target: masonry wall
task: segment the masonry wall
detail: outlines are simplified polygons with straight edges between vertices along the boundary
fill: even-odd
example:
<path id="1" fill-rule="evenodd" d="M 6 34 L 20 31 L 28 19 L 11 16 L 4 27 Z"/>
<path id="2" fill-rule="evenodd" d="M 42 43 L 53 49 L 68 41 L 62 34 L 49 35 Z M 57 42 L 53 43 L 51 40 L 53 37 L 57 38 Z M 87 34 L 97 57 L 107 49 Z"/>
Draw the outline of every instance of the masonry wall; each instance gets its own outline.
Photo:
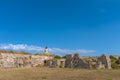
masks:
<path id="1" fill-rule="evenodd" d="M 66 55 L 65 66 L 67 68 L 89 68 L 89 64 L 85 63 L 83 59 L 79 57 L 81 56 L 78 54 L 68 54 L 70 55 Z"/>
<path id="2" fill-rule="evenodd" d="M 104 55 L 97 57 L 88 57 L 88 61 L 85 61 L 86 56 L 85 58 L 84 56 L 84 58 L 79 56 L 79 54 L 68 54 L 70 55 L 66 55 L 65 66 L 67 68 L 94 68 L 92 69 L 96 68 L 99 69 L 103 68 L 107 69 L 111 69 L 111 63 L 109 55 L 102 54 Z"/>
<path id="3" fill-rule="evenodd" d="M 46 62 L 45 66 L 49 66 L 51 68 L 63 68 L 65 65 L 65 59 L 52 59 L 50 60 L 46 60 Z"/>
<path id="4" fill-rule="evenodd" d="M 43 66 L 44 64 L 44 60 L 47 60 L 52 59 L 54 58 L 50 56 L 40 55 L 25 54 L 19 54 L 5 53 L 0 53 L 0 67 L 2 68 L 6 68 L 21 67 L 28 67 Z"/>
<path id="5" fill-rule="evenodd" d="M 99 57 L 97 63 L 98 63 L 97 66 L 98 69 L 101 68 L 111 69 L 111 63 L 110 56 L 105 54 L 103 54 L 103 55 Z"/>

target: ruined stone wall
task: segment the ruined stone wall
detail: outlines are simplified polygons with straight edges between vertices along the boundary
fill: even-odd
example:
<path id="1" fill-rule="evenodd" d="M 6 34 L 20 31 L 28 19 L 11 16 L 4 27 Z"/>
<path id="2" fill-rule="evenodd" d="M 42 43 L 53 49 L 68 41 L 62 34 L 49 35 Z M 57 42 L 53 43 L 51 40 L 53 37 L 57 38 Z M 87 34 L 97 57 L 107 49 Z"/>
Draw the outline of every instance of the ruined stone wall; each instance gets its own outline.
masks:
<path id="1" fill-rule="evenodd" d="M 61 67 L 61 68 L 65 67 L 65 59 L 52 59 L 50 60 L 46 60 L 46 62 L 45 66 L 48 66 L 54 68 L 56 68 L 59 67 L 57 68 Z"/>
<path id="2" fill-rule="evenodd" d="M 97 63 L 97 68 L 100 69 L 98 68 L 103 68 L 103 67 L 107 69 L 111 69 L 111 64 L 110 57 L 111 56 L 104 54 L 98 58 Z"/>
<path id="3" fill-rule="evenodd" d="M 65 65 L 65 67 L 70 68 L 94 68 L 92 69 L 96 68 L 99 69 L 103 68 L 107 69 L 111 69 L 111 63 L 109 55 L 105 55 L 105 54 L 101 56 L 97 57 L 99 56 L 95 57 L 80 57 L 79 54 L 70 54 L 66 56 Z M 89 59 L 87 61 L 84 59 Z"/>
<path id="4" fill-rule="evenodd" d="M 82 58 L 81 59 L 79 54 L 70 54 L 66 56 L 65 65 L 65 67 L 70 68 L 89 68 L 89 65 L 86 63 L 85 62 Z"/>
<path id="5" fill-rule="evenodd" d="M 93 65 L 94 62 L 96 66 L 96 68 L 100 69 L 101 68 L 111 69 L 111 63 L 109 55 L 103 55 L 97 58 L 98 57 L 92 58 L 94 57 L 90 58 L 88 56 L 88 60 L 89 59 L 87 63 L 85 60 L 86 57 L 82 58 L 79 54 L 72 54 L 66 55 L 66 59 L 54 59 L 54 57 L 53 56 L 39 55 L 25 54 L 21 54 L 5 53 L 0 53 L 0 68 L 12 68 L 27 67 L 45 66 L 54 67 L 59 67 L 74 68 L 89 68 L 93 67 L 91 68 L 95 67 Z M 119 64 L 120 62 L 120 56 L 119 58 Z"/>
<path id="6" fill-rule="evenodd" d="M 70 55 L 66 55 L 65 66 L 66 67 L 72 68 L 73 65 L 72 61 L 72 57 L 73 59 L 74 54 L 68 54 Z"/>
<path id="7" fill-rule="evenodd" d="M 27 54 L 19 54 L 5 53 L 0 53 L 0 66 L 1 68 L 5 68 L 20 67 L 34 67 L 39 65 L 43 66 L 41 65 L 44 65 L 44 60 L 53 59 L 53 57 L 41 55 L 37 55 Z"/>

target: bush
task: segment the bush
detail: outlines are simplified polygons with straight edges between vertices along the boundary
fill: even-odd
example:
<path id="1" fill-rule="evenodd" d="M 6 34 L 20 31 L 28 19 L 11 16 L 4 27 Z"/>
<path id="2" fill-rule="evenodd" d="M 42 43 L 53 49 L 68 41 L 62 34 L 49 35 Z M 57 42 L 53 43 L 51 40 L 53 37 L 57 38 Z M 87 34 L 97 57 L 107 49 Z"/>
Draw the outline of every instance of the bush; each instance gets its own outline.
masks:
<path id="1" fill-rule="evenodd" d="M 112 63 L 111 66 L 113 69 L 120 69 L 120 66 L 118 64 L 114 63 Z"/>
<path id="2" fill-rule="evenodd" d="M 111 62 L 111 67 L 114 69 L 120 69 L 120 67 L 118 63 L 118 59 L 113 56 L 110 56 Z"/>
<path id="3" fill-rule="evenodd" d="M 59 67 L 62 68 L 64 68 L 64 63 L 61 63 Z"/>
<path id="4" fill-rule="evenodd" d="M 1 53 L 15 53 L 13 51 L 9 50 L 0 50 Z"/>
<path id="5" fill-rule="evenodd" d="M 64 58 L 58 55 L 55 55 L 55 57 L 53 58 L 57 59 L 61 59 Z"/>
<path id="6" fill-rule="evenodd" d="M 117 58 L 113 56 L 110 56 L 111 61 L 112 63 L 116 63 L 117 62 Z"/>

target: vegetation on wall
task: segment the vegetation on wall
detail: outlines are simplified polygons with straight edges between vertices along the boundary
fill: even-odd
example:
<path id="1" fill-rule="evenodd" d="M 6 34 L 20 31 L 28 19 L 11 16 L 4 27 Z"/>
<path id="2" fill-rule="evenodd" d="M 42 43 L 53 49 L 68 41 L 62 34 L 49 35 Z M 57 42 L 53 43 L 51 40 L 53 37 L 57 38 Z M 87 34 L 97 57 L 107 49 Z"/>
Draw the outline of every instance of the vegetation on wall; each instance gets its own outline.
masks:
<path id="1" fill-rule="evenodd" d="M 66 57 L 64 56 L 55 55 L 55 57 L 53 58 L 58 59 L 64 59 Z"/>
<path id="2" fill-rule="evenodd" d="M 64 57 L 57 55 L 56 54 L 54 58 L 57 59 L 62 59 Z"/>
<path id="3" fill-rule="evenodd" d="M 114 69 L 120 69 L 119 62 L 118 64 L 118 59 L 115 57 L 114 56 L 110 56 L 111 62 L 111 67 Z"/>
<path id="4" fill-rule="evenodd" d="M 30 54 L 28 52 L 20 51 L 18 52 L 10 50 L 0 50 L 0 53 L 8 53 L 21 54 Z"/>
<path id="5" fill-rule="evenodd" d="M 15 53 L 11 50 L 0 50 L 1 53 Z"/>

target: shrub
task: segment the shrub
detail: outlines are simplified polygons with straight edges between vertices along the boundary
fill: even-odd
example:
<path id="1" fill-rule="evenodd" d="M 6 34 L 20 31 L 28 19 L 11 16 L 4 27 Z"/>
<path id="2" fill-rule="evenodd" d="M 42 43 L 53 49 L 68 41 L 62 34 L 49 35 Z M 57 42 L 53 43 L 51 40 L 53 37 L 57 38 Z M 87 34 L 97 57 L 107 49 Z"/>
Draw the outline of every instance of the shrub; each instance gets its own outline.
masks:
<path id="1" fill-rule="evenodd" d="M 64 58 L 58 55 L 55 55 L 55 57 L 53 58 L 57 59 L 61 59 Z"/>
<path id="2" fill-rule="evenodd" d="M 113 69 L 120 69 L 120 66 L 118 64 L 114 63 L 112 63 L 111 66 Z"/>
<path id="3" fill-rule="evenodd" d="M 13 51 L 9 50 L 0 50 L 1 53 L 15 53 Z"/>
<path id="4" fill-rule="evenodd" d="M 117 62 L 117 58 L 113 56 L 110 56 L 111 61 L 112 63 L 116 63 Z"/>
<path id="5" fill-rule="evenodd" d="M 59 67 L 62 68 L 64 68 L 64 63 L 61 63 Z"/>
<path id="6" fill-rule="evenodd" d="M 112 56 L 110 56 L 111 62 L 111 67 L 114 69 L 120 69 L 120 67 L 118 63 L 118 59 L 116 57 Z"/>

